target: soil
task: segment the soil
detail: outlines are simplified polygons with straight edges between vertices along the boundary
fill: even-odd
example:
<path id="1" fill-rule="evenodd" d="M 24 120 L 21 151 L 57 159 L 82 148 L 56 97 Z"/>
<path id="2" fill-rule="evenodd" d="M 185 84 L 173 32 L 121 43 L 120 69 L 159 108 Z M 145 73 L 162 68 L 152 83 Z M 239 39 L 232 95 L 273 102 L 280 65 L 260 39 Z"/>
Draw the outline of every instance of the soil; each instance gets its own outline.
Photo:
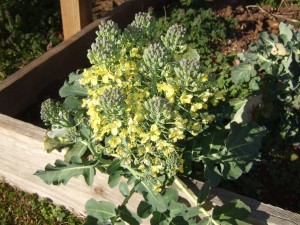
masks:
<path id="1" fill-rule="evenodd" d="M 237 52 L 242 52 L 246 50 L 249 45 L 253 43 L 259 38 L 259 34 L 263 31 L 267 31 L 278 35 L 279 29 L 279 23 L 283 21 L 294 24 L 299 25 L 300 13 L 300 7 L 295 5 L 285 3 L 285 0 L 279 7 L 272 7 L 268 5 L 261 6 L 253 5 L 242 5 L 230 6 L 227 1 L 221 1 L 224 3 L 222 5 L 218 5 L 212 9 L 218 16 L 235 18 L 238 23 L 236 30 L 236 36 L 235 40 L 228 40 L 222 51 L 225 54 Z"/>

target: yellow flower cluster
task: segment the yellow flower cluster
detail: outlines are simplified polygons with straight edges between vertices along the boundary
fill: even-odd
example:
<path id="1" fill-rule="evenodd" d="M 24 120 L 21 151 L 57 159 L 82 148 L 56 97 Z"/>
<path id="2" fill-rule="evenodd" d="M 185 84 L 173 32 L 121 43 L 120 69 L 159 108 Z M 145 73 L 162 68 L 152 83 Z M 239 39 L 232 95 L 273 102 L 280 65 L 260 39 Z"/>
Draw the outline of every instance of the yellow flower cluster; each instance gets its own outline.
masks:
<path id="1" fill-rule="evenodd" d="M 196 76 L 192 77 L 188 82 L 179 77 L 164 59 L 159 59 L 157 65 L 166 65 L 165 71 L 159 66 L 147 70 L 148 64 L 143 61 L 149 58 L 143 56 L 145 51 L 149 46 L 143 46 L 126 49 L 125 43 L 120 51 L 120 58 L 116 64 L 115 60 L 110 66 L 105 63 L 100 63 L 84 70 L 83 76 L 80 81 L 81 85 L 88 88 L 88 97 L 83 100 L 82 107 L 86 108 L 94 140 L 98 142 L 98 151 L 103 153 L 117 156 L 123 159 L 124 163 L 133 166 L 147 177 L 153 177 L 166 176 L 170 178 L 179 172 L 183 172 L 183 164 L 182 153 L 184 149 L 178 145 L 178 141 L 184 140 L 190 135 L 196 136 L 200 133 L 205 125 L 213 121 L 214 117 L 206 112 L 210 105 L 214 105 L 223 99 L 222 93 L 209 88 L 209 82 L 208 75 L 200 73 Z M 164 57 L 172 61 L 174 65 L 184 58 L 184 52 L 179 54 L 175 52 L 173 57 Z"/>

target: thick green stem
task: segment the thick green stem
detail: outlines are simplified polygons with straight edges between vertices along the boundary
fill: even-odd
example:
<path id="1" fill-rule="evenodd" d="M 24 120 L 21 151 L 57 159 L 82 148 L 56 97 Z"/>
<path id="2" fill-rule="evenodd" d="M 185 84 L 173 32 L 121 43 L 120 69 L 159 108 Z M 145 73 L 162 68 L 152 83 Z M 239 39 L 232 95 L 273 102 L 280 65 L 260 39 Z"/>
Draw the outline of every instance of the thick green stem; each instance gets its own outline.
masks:
<path id="1" fill-rule="evenodd" d="M 186 196 L 191 202 L 193 204 L 199 207 L 200 211 L 207 217 L 207 216 L 211 217 L 211 215 L 201 206 L 199 205 L 197 201 L 197 197 L 189 191 L 183 182 L 177 177 L 176 176 L 174 181 L 175 183 L 178 187 Z M 220 225 L 212 218 L 211 218 L 211 222 L 215 225 Z"/>

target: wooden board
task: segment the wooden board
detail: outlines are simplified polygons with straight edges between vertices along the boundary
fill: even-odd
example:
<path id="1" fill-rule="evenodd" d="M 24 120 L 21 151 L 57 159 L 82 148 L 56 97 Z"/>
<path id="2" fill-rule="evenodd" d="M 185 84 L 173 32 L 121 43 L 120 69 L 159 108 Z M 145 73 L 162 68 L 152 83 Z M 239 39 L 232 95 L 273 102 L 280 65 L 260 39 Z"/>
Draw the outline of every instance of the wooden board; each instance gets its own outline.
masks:
<path id="1" fill-rule="evenodd" d="M 111 189 L 107 184 L 107 175 L 97 173 L 93 186 L 89 188 L 85 183 L 83 177 L 76 178 L 72 178 L 67 185 L 56 186 L 50 185 L 46 185 L 39 177 L 32 175 L 38 170 L 42 170 L 48 162 L 53 164 L 56 159 L 63 159 L 63 154 L 56 151 L 49 154 L 44 150 L 43 145 L 45 130 L 27 123 L 12 118 L 4 115 L 0 114 L 0 175 L 9 183 L 17 187 L 30 193 L 37 193 L 38 195 L 52 199 L 55 204 L 65 205 L 65 207 L 78 214 L 85 214 L 84 209 L 84 205 L 88 199 L 93 198 L 100 200 L 112 202 L 117 205 L 122 202 L 124 197 L 115 189 Z M 214 188 L 209 197 L 214 205 L 222 205 L 227 202 L 239 198 L 251 208 L 252 212 L 249 222 L 252 224 L 264 224 L 295 225 L 300 224 L 300 215 L 280 208 L 269 205 L 218 188 Z M 197 193 L 204 183 L 193 181 L 186 179 L 185 182 L 191 190 Z M 141 198 L 137 195 L 130 201 L 129 208 L 135 212 L 138 204 Z M 184 198 L 184 193 L 180 195 Z M 145 224 L 148 224 L 146 220 Z"/>
<path id="2" fill-rule="evenodd" d="M 87 51 L 95 39 L 96 35 L 95 33 L 101 20 L 111 19 L 118 23 L 121 28 L 123 28 L 133 20 L 136 12 L 147 10 L 149 6 L 154 6 L 162 4 L 160 0 L 130 0 L 115 9 L 104 18 L 98 20 L 90 24 L 70 38 L 63 42 L 29 64 L 10 76 L 0 83 L 0 113 L 12 116 L 15 116 L 36 102 L 41 102 L 46 98 L 58 92 L 64 81 L 70 73 L 89 66 L 89 63 L 87 57 Z"/>
<path id="3" fill-rule="evenodd" d="M 92 7 L 91 0 L 60 0 L 61 15 L 62 19 L 64 38 L 65 40 L 77 33 L 79 31 L 90 23 L 92 22 Z"/>

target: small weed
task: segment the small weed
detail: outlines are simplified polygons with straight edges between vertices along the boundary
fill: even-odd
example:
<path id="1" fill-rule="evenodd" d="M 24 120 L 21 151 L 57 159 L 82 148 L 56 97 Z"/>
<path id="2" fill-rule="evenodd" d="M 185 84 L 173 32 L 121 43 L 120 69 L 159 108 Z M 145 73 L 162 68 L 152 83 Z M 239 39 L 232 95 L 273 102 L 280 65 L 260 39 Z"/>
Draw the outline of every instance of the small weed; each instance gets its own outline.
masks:
<path id="1" fill-rule="evenodd" d="M 53 205 L 50 200 L 46 199 L 40 199 L 38 195 L 34 194 L 29 194 L 19 190 L 11 186 L 4 182 L 0 181 L 0 225 L 13 225 L 17 224 L 22 225 L 22 224 L 31 225 L 41 225 L 39 224 L 56 225 L 71 224 L 78 225 L 83 224 L 83 219 L 77 217 L 67 210 L 61 206 Z"/>

